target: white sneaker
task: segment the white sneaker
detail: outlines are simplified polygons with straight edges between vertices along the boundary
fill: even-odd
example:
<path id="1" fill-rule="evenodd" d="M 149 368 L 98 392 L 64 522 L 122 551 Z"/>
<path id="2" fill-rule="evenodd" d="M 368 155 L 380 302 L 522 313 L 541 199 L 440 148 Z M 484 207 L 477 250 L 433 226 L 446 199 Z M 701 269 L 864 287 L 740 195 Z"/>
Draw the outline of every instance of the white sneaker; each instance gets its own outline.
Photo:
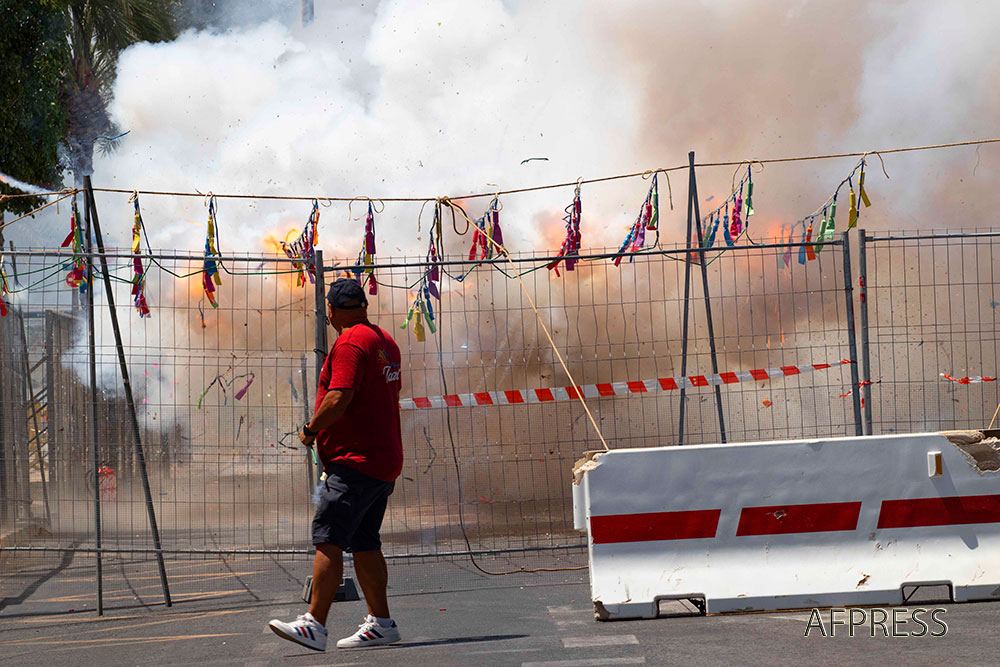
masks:
<path id="1" fill-rule="evenodd" d="M 325 651 L 327 642 L 327 630 L 308 612 L 299 616 L 293 623 L 286 623 L 279 620 L 271 620 L 268 625 L 273 632 L 283 638 L 317 651 Z"/>
<path id="2" fill-rule="evenodd" d="M 401 638 L 398 627 L 393 620 L 391 627 L 382 627 L 373 616 L 367 615 L 355 634 L 338 641 L 337 648 L 352 648 L 374 646 L 397 642 Z"/>

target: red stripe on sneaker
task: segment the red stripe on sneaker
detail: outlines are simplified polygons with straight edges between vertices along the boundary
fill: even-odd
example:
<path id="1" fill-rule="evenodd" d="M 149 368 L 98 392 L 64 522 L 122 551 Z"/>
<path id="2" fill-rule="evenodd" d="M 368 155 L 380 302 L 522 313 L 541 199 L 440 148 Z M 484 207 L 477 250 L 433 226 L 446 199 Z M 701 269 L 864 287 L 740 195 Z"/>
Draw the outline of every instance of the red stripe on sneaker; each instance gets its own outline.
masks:
<path id="1" fill-rule="evenodd" d="M 859 502 L 828 503 L 753 507 L 742 508 L 736 536 L 788 534 L 856 530 L 861 506 Z"/>
<path id="2" fill-rule="evenodd" d="M 721 509 L 592 516 L 590 520 L 591 535 L 595 544 L 620 543 L 665 540 L 712 538 L 716 535 Z"/>
<path id="3" fill-rule="evenodd" d="M 882 501 L 877 528 L 892 528 L 974 524 L 979 523 L 1000 523 L 1000 495 L 979 495 L 977 496 L 955 496 L 939 498 L 888 500 Z"/>

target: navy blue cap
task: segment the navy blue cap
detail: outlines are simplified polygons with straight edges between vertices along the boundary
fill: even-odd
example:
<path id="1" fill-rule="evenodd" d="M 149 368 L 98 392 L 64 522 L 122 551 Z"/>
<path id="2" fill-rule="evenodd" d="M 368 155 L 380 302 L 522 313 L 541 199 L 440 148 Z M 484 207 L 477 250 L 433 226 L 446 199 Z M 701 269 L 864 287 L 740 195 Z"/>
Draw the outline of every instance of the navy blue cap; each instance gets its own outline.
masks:
<path id="1" fill-rule="evenodd" d="M 347 278 L 341 278 L 332 283 L 327 295 L 327 300 L 333 307 L 343 309 L 355 309 L 367 306 L 368 304 L 363 288 L 357 281 Z"/>

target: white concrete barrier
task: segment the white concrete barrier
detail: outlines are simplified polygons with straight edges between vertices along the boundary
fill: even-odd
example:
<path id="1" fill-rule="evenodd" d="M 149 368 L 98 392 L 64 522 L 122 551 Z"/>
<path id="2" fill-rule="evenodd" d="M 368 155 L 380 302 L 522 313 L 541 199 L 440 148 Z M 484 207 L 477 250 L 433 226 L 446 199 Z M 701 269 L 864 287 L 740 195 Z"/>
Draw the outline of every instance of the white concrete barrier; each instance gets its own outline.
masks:
<path id="1" fill-rule="evenodd" d="M 575 467 L 574 524 L 587 526 L 591 585 L 596 615 L 602 619 L 656 617 L 661 600 L 703 598 L 707 613 L 842 606 L 904 604 L 904 587 L 947 584 L 954 601 L 1000 600 L 1000 471 L 1000 445 L 976 432 L 932 434 L 617 450 L 592 455 Z"/>

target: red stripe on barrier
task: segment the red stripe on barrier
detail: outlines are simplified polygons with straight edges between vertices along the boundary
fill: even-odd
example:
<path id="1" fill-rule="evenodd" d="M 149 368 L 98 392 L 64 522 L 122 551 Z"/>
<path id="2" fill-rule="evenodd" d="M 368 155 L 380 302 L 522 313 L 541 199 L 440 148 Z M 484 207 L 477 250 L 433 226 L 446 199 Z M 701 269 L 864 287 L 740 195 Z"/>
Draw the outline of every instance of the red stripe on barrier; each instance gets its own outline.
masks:
<path id="1" fill-rule="evenodd" d="M 415 407 L 422 408 L 431 408 L 431 403 L 428 397 L 415 397 L 413 399 Z"/>
<path id="2" fill-rule="evenodd" d="M 546 388 L 536 389 L 533 391 L 540 402 L 547 402 L 555 400 L 553 395 L 550 389 Z"/>
<path id="3" fill-rule="evenodd" d="M 580 395 L 577 387 L 565 387 L 569 399 L 579 399 Z"/>
<path id="4" fill-rule="evenodd" d="M 590 531 L 594 544 L 621 543 L 666 540 L 715 538 L 722 509 L 682 511 L 596 516 L 590 517 Z"/>
<path id="5" fill-rule="evenodd" d="M 675 379 L 671 378 L 661 378 L 657 380 L 664 391 L 675 390 L 678 388 Z"/>
<path id="6" fill-rule="evenodd" d="M 739 380 L 735 372 L 725 372 L 719 375 L 724 384 L 737 383 L 740 381 Z"/>
<path id="7" fill-rule="evenodd" d="M 766 370 L 762 369 L 754 369 L 749 371 L 754 380 L 766 380 L 770 378 Z"/>
<path id="8" fill-rule="evenodd" d="M 446 405 L 452 407 L 462 407 L 462 402 L 458 395 L 443 395 L 443 399 Z"/>
<path id="9" fill-rule="evenodd" d="M 606 396 L 614 396 L 615 394 L 613 387 L 610 383 L 597 383 L 596 386 L 599 395 L 603 397 Z"/>
<path id="10" fill-rule="evenodd" d="M 831 367 L 830 364 L 813 364 L 812 367 L 815 370 L 822 370 L 827 369 Z"/>
<path id="11" fill-rule="evenodd" d="M 493 405 L 493 400 L 489 393 L 473 393 L 474 397 L 478 405 Z"/>
<path id="12" fill-rule="evenodd" d="M 971 524 L 978 523 L 1000 523 L 1000 495 L 980 495 L 978 496 L 956 496 L 940 498 L 885 500 L 881 505 L 877 528 L 892 528 Z"/>
<path id="13" fill-rule="evenodd" d="M 801 372 L 797 366 L 782 366 L 780 368 L 784 375 L 788 376 L 800 374 Z"/>
<path id="14" fill-rule="evenodd" d="M 697 387 L 708 386 L 708 379 L 704 376 L 700 375 L 698 376 L 690 376 L 689 380 L 690 379 L 692 386 Z"/>
<path id="15" fill-rule="evenodd" d="M 829 503 L 773 506 L 765 507 L 746 507 L 742 509 L 736 536 L 788 534 L 856 530 L 861 506 L 861 502 L 843 502 L 841 503 Z"/>
<path id="16" fill-rule="evenodd" d="M 524 403 L 524 399 L 520 391 L 514 390 L 505 390 L 504 393 L 507 399 L 508 403 L 515 404 L 520 404 Z"/>
<path id="17" fill-rule="evenodd" d="M 648 391 L 644 383 L 640 381 L 629 381 L 627 384 L 628 388 L 631 393 L 644 393 Z"/>

